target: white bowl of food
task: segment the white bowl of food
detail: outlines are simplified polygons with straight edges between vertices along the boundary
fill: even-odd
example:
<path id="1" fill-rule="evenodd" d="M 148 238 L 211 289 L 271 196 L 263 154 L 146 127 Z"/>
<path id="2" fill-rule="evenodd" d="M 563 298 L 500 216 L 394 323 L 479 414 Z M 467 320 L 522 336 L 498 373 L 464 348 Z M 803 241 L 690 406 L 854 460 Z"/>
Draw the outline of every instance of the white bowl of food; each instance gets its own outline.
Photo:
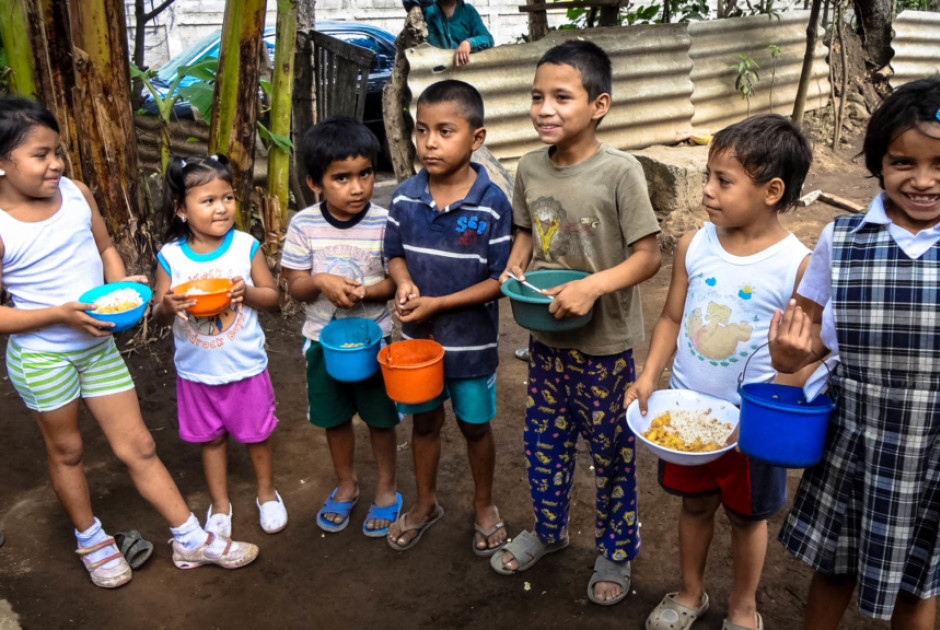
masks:
<path id="1" fill-rule="evenodd" d="M 627 423 L 639 441 L 643 443 L 656 455 L 665 461 L 680 465 L 691 466 L 706 464 L 717 459 L 736 446 L 736 433 L 739 417 L 739 409 L 731 402 L 712 396 L 688 390 L 669 389 L 655 391 L 648 400 L 647 415 L 640 414 L 638 399 L 631 402 L 626 411 Z"/>

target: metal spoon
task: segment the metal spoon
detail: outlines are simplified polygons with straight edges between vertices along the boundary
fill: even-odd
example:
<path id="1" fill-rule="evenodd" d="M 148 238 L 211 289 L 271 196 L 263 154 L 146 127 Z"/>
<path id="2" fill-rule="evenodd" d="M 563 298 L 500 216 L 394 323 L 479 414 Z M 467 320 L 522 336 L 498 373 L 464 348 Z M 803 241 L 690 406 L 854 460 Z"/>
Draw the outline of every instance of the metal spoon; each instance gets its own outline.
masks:
<path id="1" fill-rule="evenodd" d="M 506 273 L 509 277 L 515 280 L 524 286 L 540 294 L 544 295 L 543 290 L 527 281 L 523 280 L 516 276 L 513 272 L 510 271 Z M 552 300 L 554 296 L 545 296 Z"/>

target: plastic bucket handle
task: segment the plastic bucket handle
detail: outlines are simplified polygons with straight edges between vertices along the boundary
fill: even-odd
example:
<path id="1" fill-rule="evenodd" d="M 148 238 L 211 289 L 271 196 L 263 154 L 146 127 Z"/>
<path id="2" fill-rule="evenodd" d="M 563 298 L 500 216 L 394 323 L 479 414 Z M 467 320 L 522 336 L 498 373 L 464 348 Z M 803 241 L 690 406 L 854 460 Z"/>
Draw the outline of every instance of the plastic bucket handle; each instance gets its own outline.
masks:
<path id="1" fill-rule="evenodd" d="M 738 389 L 740 389 L 744 383 L 746 372 L 751 358 L 761 349 L 769 345 L 769 340 L 756 348 L 747 358 L 743 368 L 737 379 Z M 821 364 L 826 368 L 828 374 L 827 383 L 832 379 L 832 372 L 824 359 Z M 835 404 L 837 401 L 837 397 L 830 396 L 827 387 L 827 392 L 824 394 Z"/>

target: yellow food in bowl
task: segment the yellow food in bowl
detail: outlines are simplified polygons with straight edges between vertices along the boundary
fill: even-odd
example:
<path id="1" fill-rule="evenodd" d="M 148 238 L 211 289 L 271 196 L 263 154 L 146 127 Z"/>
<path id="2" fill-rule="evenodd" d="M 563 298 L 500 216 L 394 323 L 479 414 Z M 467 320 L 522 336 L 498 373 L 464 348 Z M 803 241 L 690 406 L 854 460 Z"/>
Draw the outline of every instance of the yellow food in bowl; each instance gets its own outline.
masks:
<path id="1" fill-rule="evenodd" d="M 103 296 L 99 298 L 95 301 L 95 312 L 99 314 L 115 314 L 131 310 L 143 304 L 143 300 L 138 292 L 131 289 L 119 289 Z"/>
<path id="2" fill-rule="evenodd" d="M 718 450 L 726 446 L 725 442 L 732 429 L 732 425 L 709 417 L 711 409 L 704 412 L 679 410 L 662 414 L 653 419 L 648 430 L 641 434 L 644 438 L 662 447 L 679 452 L 703 453 Z"/>
<path id="3" fill-rule="evenodd" d="M 363 342 L 348 342 L 343 344 L 339 347 L 346 348 L 352 348 L 364 346 L 366 344 Z"/>

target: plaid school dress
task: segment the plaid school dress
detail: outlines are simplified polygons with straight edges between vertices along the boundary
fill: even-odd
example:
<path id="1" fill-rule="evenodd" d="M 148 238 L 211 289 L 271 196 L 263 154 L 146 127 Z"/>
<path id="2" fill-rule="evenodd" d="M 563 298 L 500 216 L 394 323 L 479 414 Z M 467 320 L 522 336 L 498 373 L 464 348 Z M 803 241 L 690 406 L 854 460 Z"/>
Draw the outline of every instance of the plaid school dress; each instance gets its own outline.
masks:
<path id="1" fill-rule="evenodd" d="M 841 361 L 831 384 L 839 403 L 831 421 L 822 462 L 804 472 L 794 503 L 778 538 L 789 551 L 824 575 L 851 576 L 857 580 L 860 612 L 875 618 L 890 619 L 900 589 L 923 599 L 940 594 L 940 365 L 940 245 L 935 245 L 914 261 L 897 246 L 885 225 L 862 222 L 863 216 L 837 217 L 833 237 L 832 297 Z"/>

